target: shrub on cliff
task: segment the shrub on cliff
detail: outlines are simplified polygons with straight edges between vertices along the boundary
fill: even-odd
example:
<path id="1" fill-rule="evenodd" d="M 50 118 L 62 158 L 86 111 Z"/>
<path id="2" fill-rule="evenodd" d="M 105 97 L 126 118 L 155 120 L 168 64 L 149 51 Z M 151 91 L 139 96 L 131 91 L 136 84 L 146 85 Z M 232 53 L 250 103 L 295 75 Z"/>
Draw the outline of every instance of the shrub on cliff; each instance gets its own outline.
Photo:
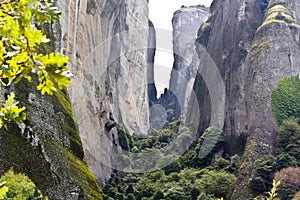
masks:
<path id="1" fill-rule="evenodd" d="M 279 180 L 281 183 L 278 189 L 278 197 L 282 199 L 289 200 L 294 196 L 296 192 L 300 190 L 300 168 L 298 167 L 288 167 L 281 170 L 275 174 L 275 180 Z"/>
<path id="2" fill-rule="evenodd" d="M 10 170 L 4 174 L 0 179 L 0 183 L 4 183 L 4 186 L 1 187 L 6 187 L 7 189 L 4 195 L 0 199 L 21 199 L 42 200 L 47 200 L 48 198 L 44 196 L 43 195 L 37 188 L 35 185 L 26 175 L 22 174 L 16 174 L 11 170 Z"/>
<path id="3" fill-rule="evenodd" d="M 297 77 L 289 77 L 287 78 L 281 78 L 278 82 L 278 83 L 277 87 L 273 90 L 272 95 L 271 106 L 272 104 L 272 110 L 279 126 L 280 125 L 282 124 L 283 120 L 287 119 L 291 117 L 300 117 L 300 79 Z"/>
<path id="4" fill-rule="evenodd" d="M 214 170 L 210 171 L 206 172 L 208 173 L 203 174 L 199 180 L 195 180 L 200 189 L 200 191 L 202 191 L 206 194 L 210 194 L 220 198 L 222 197 L 226 197 L 226 196 L 231 194 L 236 178 L 234 175 L 223 171 L 217 171 Z"/>
<path id="5" fill-rule="evenodd" d="M 272 184 L 273 174 L 274 173 L 276 169 L 275 166 L 276 164 L 275 159 L 273 156 L 269 155 L 267 155 L 256 161 L 255 162 L 255 166 L 250 182 L 250 188 L 255 191 L 257 191 L 261 193 L 267 191 L 271 188 Z"/>
<path id="6" fill-rule="evenodd" d="M 296 158 L 299 163 L 300 159 L 300 119 L 293 118 L 289 118 L 291 119 L 284 120 L 279 128 L 279 129 L 277 137 L 277 149 L 278 153 L 286 153 Z"/>

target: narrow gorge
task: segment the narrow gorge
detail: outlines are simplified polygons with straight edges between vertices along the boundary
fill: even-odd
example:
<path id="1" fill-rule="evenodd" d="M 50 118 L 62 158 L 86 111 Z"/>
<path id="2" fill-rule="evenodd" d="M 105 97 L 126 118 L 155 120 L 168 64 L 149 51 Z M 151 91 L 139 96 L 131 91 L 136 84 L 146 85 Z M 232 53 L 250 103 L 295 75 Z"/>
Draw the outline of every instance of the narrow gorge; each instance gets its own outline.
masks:
<path id="1" fill-rule="evenodd" d="M 35 90 L 35 86 L 24 81 L 9 87 L 2 87 L 0 91 L 2 105 L 9 91 L 15 92 L 21 104 L 27 107 L 27 117 L 22 130 L 16 124 L 9 124 L 9 129 L 0 129 L 0 169 L 1 175 L 11 168 L 18 172 L 27 174 L 42 192 L 51 199 L 158 199 L 215 200 L 219 198 L 235 200 L 250 200 L 271 190 L 273 180 L 281 169 L 300 166 L 300 160 L 290 152 L 278 152 L 278 135 L 283 131 L 274 113 L 273 92 L 282 78 L 292 77 L 297 81 L 300 73 L 300 3 L 296 0 L 213 0 L 210 8 L 201 5 L 183 6 L 174 13 L 172 21 L 173 48 L 174 60 L 168 87 L 158 99 L 154 78 L 155 58 L 158 37 L 165 37 L 149 17 L 148 0 L 57 0 L 56 5 L 62 12 L 60 21 L 48 25 L 45 31 L 50 39 L 49 50 L 61 53 L 69 57 L 68 67 L 73 74 L 70 87 L 58 92 L 52 96 L 42 95 Z M 258 177 L 258 167 L 265 170 L 268 163 L 261 160 L 268 156 L 277 161 L 283 153 L 285 165 L 272 169 L 269 177 Z M 285 118 L 300 119 L 300 114 L 290 114 L 297 108 L 286 106 L 293 111 Z M 209 183 L 214 182 L 218 187 L 210 187 Z M 300 192 L 300 182 L 295 190 Z M 294 190 L 289 198 L 296 195 Z M 279 185 L 279 197 L 282 190 Z M 297 128 L 295 135 L 300 134 Z M 300 148 L 297 142 L 295 149 Z"/>

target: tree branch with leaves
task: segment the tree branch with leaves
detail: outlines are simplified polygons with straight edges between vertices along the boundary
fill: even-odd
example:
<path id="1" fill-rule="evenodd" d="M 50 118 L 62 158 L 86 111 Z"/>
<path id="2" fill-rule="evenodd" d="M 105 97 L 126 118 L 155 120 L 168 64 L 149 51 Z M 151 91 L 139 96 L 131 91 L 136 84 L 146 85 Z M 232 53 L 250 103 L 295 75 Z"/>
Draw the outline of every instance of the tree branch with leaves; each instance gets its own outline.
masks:
<path id="1" fill-rule="evenodd" d="M 38 81 L 37 90 L 40 90 L 43 95 L 46 94 L 51 95 L 59 89 L 69 85 L 72 74 L 67 69 L 68 57 L 61 55 L 59 52 L 46 54 L 39 53 L 40 46 L 50 42 L 42 30 L 36 28 L 45 23 L 50 23 L 59 20 L 61 13 L 54 5 L 52 0 L 2 0 L 0 4 L 0 82 L 1 86 L 9 86 L 20 82 L 24 78 L 31 82 L 33 76 L 38 76 Z M 11 93 L 5 103 L 0 109 L 0 127 L 5 126 L 5 121 L 11 121 L 19 123 L 26 119 L 25 108 L 18 107 L 19 102 L 14 99 L 15 94 Z"/>

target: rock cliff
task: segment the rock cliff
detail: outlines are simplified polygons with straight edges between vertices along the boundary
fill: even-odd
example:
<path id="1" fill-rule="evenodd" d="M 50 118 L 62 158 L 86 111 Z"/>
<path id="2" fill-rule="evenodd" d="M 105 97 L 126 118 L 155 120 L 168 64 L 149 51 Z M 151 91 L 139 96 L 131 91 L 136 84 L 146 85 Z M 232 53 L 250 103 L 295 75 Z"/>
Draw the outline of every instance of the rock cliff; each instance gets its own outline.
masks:
<path id="1" fill-rule="evenodd" d="M 87 158 L 88 165 L 95 176 L 98 182 L 102 184 L 110 177 L 110 173 L 114 167 L 113 159 L 121 150 L 118 144 L 118 137 L 116 128 L 113 128 L 118 124 L 123 123 L 130 133 L 139 133 L 146 134 L 149 126 L 149 117 L 147 81 L 147 53 L 148 37 L 149 33 L 148 28 L 148 2 L 145 0 L 138 1 L 134 0 L 106 0 L 102 1 L 90 0 L 69 0 L 57 2 L 63 13 L 61 24 L 62 29 L 61 36 L 62 40 L 61 43 L 63 52 L 70 57 L 70 62 L 71 70 L 74 74 L 69 92 L 70 99 L 75 116 L 79 125 L 79 130 L 83 145 Z"/>
<path id="2" fill-rule="evenodd" d="M 234 0 L 226 1 L 215 0 L 211 7 L 211 15 L 206 23 L 201 26 L 196 43 L 200 57 L 202 52 L 201 48 L 204 46 L 218 68 L 226 87 L 225 121 L 224 128 L 226 139 L 225 152 L 231 154 L 244 152 L 244 157 L 232 199 L 251 199 L 252 195 L 248 187 L 249 180 L 255 160 L 264 155 L 274 153 L 274 145 L 277 126 L 270 105 L 272 91 L 280 77 L 299 74 L 299 60 L 296 56 L 299 52 L 299 5 L 296 1 L 254 0 L 242 1 Z M 210 124 L 211 100 L 213 94 L 209 90 L 200 74 L 196 77 L 194 88 L 197 98 L 191 97 L 189 111 L 193 111 L 193 103 L 198 101 L 200 112 L 200 121 L 199 132 L 203 131 Z M 282 13 L 283 17 L 276 17 Z"/>
<path id="3" fill-rule="evenodd" d="M 43 95 L 36 88 L 37 79 L 33 79 L 32 84 L 24 80 L 16 85 L 12 85 L 8 87 L 1 87 L 0 92 L 0 102 L 3 104 L 7 95 L 11 92 L 16 93 L 16 97 L 22 106 L 26 106 L 26 112 L 27 118 L 25 122 L 18 125 L 11 123 L 8 124 L 8 129 L 0 128 L 0 144 L 1 148 L 0 155 L 0 173 L 2 174 L 11 168 L 18 173 L 25 173 L 49 199 L 68 199 L 72 200 L 85 199 L 102 199 L 101 192 L 92 173 L 88 168 L 85 158 L 81 140 L 75 118 L 66 91 L 57 91 L 53 96 Z M 53 32 L 48 30 L 59 30 L 55 28 L 45 30 L 48 36 L 52 41 L 59 40 Z M 54 43 L 49 46 L 48 50 L 54 51 Z"/>
<path id="4" fill-rule="evenodd" d="M 177 98 L 180 105 L 177 106 L 183 113 L 187 106 L 188 101 L 187 100 L 191 95 L 192 89 L 198 68 L 199 64 L 200 64 L 198 56 L 195 50 L 194 42 L 197 36 L 197 33 L 201 25 L 207 20 L 210 13 L 208 8 L 201 6 L 196 6 L 184 7 L 184 6 L 175 12 L 172 20 L 173 30 L 173 41 L 174 63 L 171 75 L 170 84 L 169 88 L 174 94 Z"/>
<path id="5" fill-rule="evenodd" d="M 247 183 L 249 179 L 250 173 L 253 169 L 253 162 L 263 155 L 274 154 L 277 125 L 271 107 L 271 95 L 273 90 L 276 86 L 280 77 L 297 76 L 300 72 L 300 59 L 299 61 L 300 46 L 299 39 L 300 35 L 299 16 L 297 16 L 300 8 L 300 4 L 295 1 L 278 1 L 274 0 L 269 2 L 263 22 L 257 30 L 249 53 L 245 63 L 247 70 L 245 70 L 245 98 L 246 104 L 248 132 L 246 149 L 244 155 L 244 160 L 238 178 L 232 199 L 247 199 L 251 197 L 251 192 L 248 192 L 248 188 Z"/>
<path id="6" fill-rule="evenodd" d="M 173 41 L 174 63 L 171 74 L 169 89 L 166 89 L 159 99 L 152 95 L 148 96 L 151 97 L 156 98 L 150 102 L 150 120 L 152 128 L 161 129 L 164 127 L 168 127 L 169 122 L 173 122 L 179 119 L 184 120 L 187 109 L 188 98 L 190 98 L 192 91 L 194 82 L 200 61 L 196 52 L 194 42 L 197 36 L 198 29 L 207 19 L 209 15 L 209 8 L 202 6 L 194 6 L 186 7 L 184 6 L 175 12 L 172 20 L 173 28 Z"/>

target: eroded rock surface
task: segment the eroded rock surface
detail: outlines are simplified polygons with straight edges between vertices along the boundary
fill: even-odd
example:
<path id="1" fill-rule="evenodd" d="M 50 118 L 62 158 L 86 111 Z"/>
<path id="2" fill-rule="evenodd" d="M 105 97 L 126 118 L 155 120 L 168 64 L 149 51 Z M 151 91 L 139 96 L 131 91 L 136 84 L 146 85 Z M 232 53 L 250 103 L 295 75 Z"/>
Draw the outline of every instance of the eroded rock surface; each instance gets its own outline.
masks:
<path id="1" fill-rule="evenodd" d="M 253 0 L 243 1 L 233 0 L 227 1 L 215 0 L 211 7 L 211 15 L 206 23 L 200 28 L 197 39 L 198 53 L 201 58 L 203 45 L 217 66 L 225 85 L 226 96 L 224 129 L 226 138 L 225 152 L 231 154 L 244 152 L 244 158 L 232 198 L 234 200 L 252 199 L 253 195 L 248 184 L 254 165 L 254 161 L 264 155 L 274 153 L 277 126 L 270 105 L 272 91 L 280 77 L 299 75 L 299 59 L 295 56 L 299 54 L 299 3 L 295 1 L 277 1 Z M 198 129 L 200 133 L 210 125 L 212 103 L 211 98 L 212 92 L 208 90 L 206 83 L 199 73 L 196 78 L 194 88 L 197 98 L 190 97 L 189 109 L 192 113 L 195 104 L 199 105 L 200 111 L 200 125 Z M 276 19 L 278 5 L 284 12 L 285 18 Z M 199 120 L 192 116 L 188 121 Z"/>
<path id="2" fill-rule="evenodd" d="M 70 56 L 70 64 L 71 70 L 74 74 L 69 92 L 71 102 L 75 116 L 79 125 L 79 129 L 87 159 L 88 165 L 96 177 L 97 181 L 102 184 L 109 178 L 114 164 L 115 157 L 121 150 L 118 144 L 118 139 L 117 130 L 114 126 L 113 120 L 118 124 L 123 123 L 130 132 L 146 134 L 149 126 L 147 79 L 147 43 L 149 31 L 148 30 L 148 2 L 145 0 L 138 1 L 134 0 L 106 0 L 102 1 L 88 0 L 66 1 L 59 1 L 59 7 L 62 8 L 63 14 L 61 22 L 62 30 L 62 49 L 66 55 Z"/>
<path id="3" fill-rule="evenodd" d="M 196 52 L 194 42 L 197 37 L 197 34 L 200 27 L 207 20 L 210 13 L 209 8 L 201 6 L 196 6 L 184 7 L 184 6 L 175 12 L 172 20 L 173 28 L 173 42 L 174 60 L 174 64 L 171 75 L 170 85 L 170 89 L 178 99 L 180 109 L 183 114 L 187 106 L 187 99 L 191 96 L 192 89 L 199 65 L 200 61 Z"/>

